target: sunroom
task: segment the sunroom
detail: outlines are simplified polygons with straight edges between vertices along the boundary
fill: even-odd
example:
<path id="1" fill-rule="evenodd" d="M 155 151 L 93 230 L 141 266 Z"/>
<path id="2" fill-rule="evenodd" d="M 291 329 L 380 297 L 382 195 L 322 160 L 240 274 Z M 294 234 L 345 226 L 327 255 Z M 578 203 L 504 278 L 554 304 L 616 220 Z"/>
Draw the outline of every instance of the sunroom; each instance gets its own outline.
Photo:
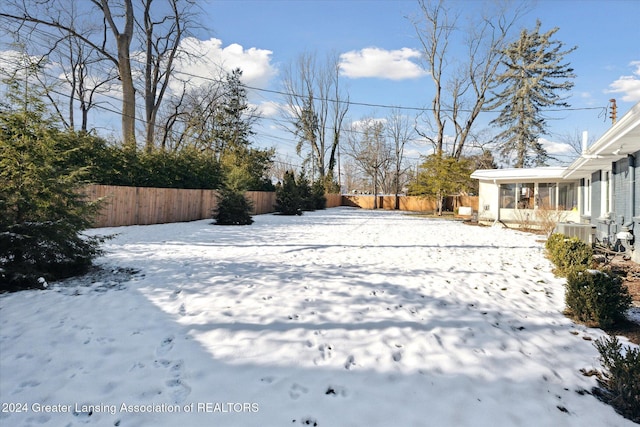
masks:
<path id="1" fill-rule="evenodd" d="M 563 180 L 564 167 L 539 167 L 526 169 L 494 169 L 476 170 L 470 177 L 479 180 L 479 205 L 478 220 L 483 223 L 493 223 L 500 222 L 508 226 L 534 228 L 551 219 L 556 222 L 580 222 L 580 217 L 578 211 L 578 196 L 579 180 Z"/>

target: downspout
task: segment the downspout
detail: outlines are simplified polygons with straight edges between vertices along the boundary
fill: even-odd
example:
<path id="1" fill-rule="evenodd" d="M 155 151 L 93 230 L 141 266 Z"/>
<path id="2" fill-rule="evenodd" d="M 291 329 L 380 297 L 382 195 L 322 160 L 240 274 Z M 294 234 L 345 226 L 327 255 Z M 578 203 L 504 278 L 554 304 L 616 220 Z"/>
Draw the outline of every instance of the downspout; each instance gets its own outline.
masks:
<path id="1" fill-rule="evenodd" d="M 630 209 L 629 221 L 633 224 L 634 218 L 636 214 L 635 209 L 635 188 L 636 184 L 635 169 L 635 157 L 629 153 L 628 158 L 629 184 L 629 191 Z"/>

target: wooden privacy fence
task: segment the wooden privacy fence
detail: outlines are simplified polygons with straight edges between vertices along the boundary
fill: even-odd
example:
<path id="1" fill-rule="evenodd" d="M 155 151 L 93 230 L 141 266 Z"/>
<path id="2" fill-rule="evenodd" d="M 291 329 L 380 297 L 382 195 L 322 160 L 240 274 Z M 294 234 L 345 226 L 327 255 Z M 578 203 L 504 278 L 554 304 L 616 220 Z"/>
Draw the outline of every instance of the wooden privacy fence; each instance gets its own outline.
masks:
<path id="1" fill-rule="evenodd" d="M 84 190 L 87 199 L 92 201 L 102 199 L 104 204 L 94 223 L 94 227 L 104 227 L 153 224 L 190 221 L 212 218 L 212 214 L 217 205 L 218 197 L 217 190 L 158 188 L 98 185 L 88 185 Z M 373 209 L 374 195 L 352 195 L 326 194 L 328 208 L 343 206 L 352 206 L 367 209 Z M 249 191 L 244 194 L 252 201 L 254 208 L 252 214 L 256 215 L 273 212 L 276 199 L 274 192 Z M 400 196 L 400 209 L 406 211 L 432 211 L 436 209 L 436 203 L 434 199 L 412 196 Z M 449 196 L 444 203 L 447 210 L 453 210 L 460 206 L 470 206 L 473 210 L 478 211 L 478 198 L 474 196 Z M 382 209 L 395 209 L 395 195 L 378 196 L 378 207 Z"/>
<path id="2" fill-rule="evenodd" d="M 90 201 L 102 199 L 104 205 L 94 222 L 94 227 L 105 227 L 135 225 L 143 225 L 189 221 L 212 218 L 212 212 L 217 207 L 218 193 L 214 190 L 159 188 L 134 187 L 99 185 L 88 185 L 83 192 Z M 244 194 L 253 202 L 253 215 L 273 212 L 276 199 L 274 192 L 249 191 Z M 341 206 L 341 195 L 335 194 L 327 194 L 327 207 Z"/>
<path id="3" fill-rule="evenodd" d="M 211 218 L 213 210 L 217 206 L 218 194 L 215 190 L 162 188 L 131 187 L 99 185 L 90 185 L 85 188 L 84 193 L 88 200 L 94 200 L 103 199 L 103 206 L 94 223 L 95 227 L 104 227 L 134 225 L 142 225 L 189 221 Z M 275 201 L 275 193 L 253 191 L 245 194 L 254 204 L 253 214 L 272 212 Z"/>
<path id="4" fill-rule="evenodd" d="M 325 195 L 327 202 L 326 207 L 329 208 L 337 207 L 342 206 L 342 197 L 344 197 L 340 194 L 325 194 Z"/>
<path id="5" fill-rule="evenodd" d="M 407 211 L 422 212 L 435 211 L 437 207 L 436 200 L 432 198 L 413 196 L 399 196 L 399 206 L 400 210 Z M 444 205 L 445 210 L 452 211 L 461 206 L 468 206 L 477 212 L 478 208 L 478 196 L 449 196 L 445 198 Z M 365 209 L 373 209 L 374 203 L 374 195 L 342 195 L 342 204 L 345 206 L 359 207 Z M 377 195 L 378 201 L 377 206 L 381 209 L 395 209 L 395 195 Z"/>

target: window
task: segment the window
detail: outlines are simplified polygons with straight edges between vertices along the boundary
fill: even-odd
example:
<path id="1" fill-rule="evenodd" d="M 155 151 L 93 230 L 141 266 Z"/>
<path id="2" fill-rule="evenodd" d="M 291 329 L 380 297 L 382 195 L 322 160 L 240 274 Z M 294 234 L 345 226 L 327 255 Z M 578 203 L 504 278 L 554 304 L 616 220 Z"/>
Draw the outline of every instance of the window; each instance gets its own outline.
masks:
<path id="1" fill-rule="evenodd" d="M 524 183 L 522 184 L 517 184 L 517 194 L 518 192 L 517 207 L 519 209 L 534 209 L 534 183 Z"/>
<path id="2" fill-rule="evenodd" d="M 547 209 L 553 209 L 555 210 L 557 206 L 556 201 L 556 190 L 557 184 L 553 183 L 539 183 L 538 186 L 538 193 L 536 201 L 536 205 L 540 208 Z"/>
<path id="3" fill-rule="evenodd" d="M 577 208 L 577 202 L 576 183 L 559 183 L 558 186 L 558 210 L 572 210 Z"/>
<path id="4" fill-rule="evenodd" d="M 516 205 L 516 184 L 500 184 L 499 203 L 500 208 L 514 209 Z"/>

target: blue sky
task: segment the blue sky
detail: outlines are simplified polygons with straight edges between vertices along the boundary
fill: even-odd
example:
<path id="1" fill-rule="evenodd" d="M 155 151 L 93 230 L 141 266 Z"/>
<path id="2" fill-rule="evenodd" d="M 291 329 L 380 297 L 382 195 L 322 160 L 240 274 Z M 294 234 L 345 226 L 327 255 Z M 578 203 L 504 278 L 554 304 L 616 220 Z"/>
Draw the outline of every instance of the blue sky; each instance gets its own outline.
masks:
<path id="1" fill-rule="evenodd" d="M 389 106 L 429 108 L 434 92 L 433 81 L 421 66 L 421 46 L 410 17 L 418 17 L 420 10 L 417 0 L 202 0 L 197 2 L 200 26 L 184 44 L 184 50 L 197 53 L 187 61 L 177 63 L 177 72 L 187 73 L 193 86 L 238 67 L 243 70 L 243 83 L 255 89 L 249 92 L 250 102 L 258 108 L 263 117 L 256 127 L 255 145 L 276 148 L 279 154 L 289 158 L 296 165 L 302 160 L 294 154 L 294 136 L 282 130 L 284 96 L 273 92 L 284 91 L 282 83 L 283 71 L 302 54 L 315 54 L 321 60 L 331 53 L 341 57 L 341 85 L 349 92 L 350 106 L 347 121 L 357 121 L 365 117 L 382 118 L 390 114 Z M 566 59 L 575 70 L 575 85 L 568 97 L 572 110 L 549 113 L 550 134 L 544 136 L 542 142 L 549 152 L 565 163 L 572 161 L 576 154 L 562 141 L 568 135 L 588 131 L 592 142 L 611 126 L 606 109 L 612 97 L 617 100 L 619 118 L 640 100 L 640 0 L 553 0 L 519 1 L 514 4 L 528 6 L 528 12 L 519 20 L 514 36 L 523 28 L 532 29 L 537 19 L 542 22 L 542 32 L 559 26 L 554 38 L 569 47 L 578 46 Z M 119 93 L 115 89 L 106 101 L 111 110 L 94 114 L 92 125 L 105 135 L 119 135 Z M 467 15 L 476 16 L 487 3 L 480 0 L 448 0 L 445 5 L 461 13 L 458 23 L 464 27 Z M 421 154 L 428 154 L 432 148 L 421 140 L 406 147 L 407 157 L 417 163 Z M 496 113 L 483 113 L 475 124 L 475 132 L 485 131 L 487 138 L 498 133 L 498 129 L 487 126 Z M 449 60 L 453 63 L 466 57 L 456 40 L 452 40 Z M 417 112 L 409 108 L 402 111 L 413 118 Z M 11 55 L 5 51 L 0 60 L 10 61 Z M 173 89 L 182 89 L 176 82 Z"/>
<path id="2" fill-rule="evenodd" d="M 320 58 L 331 51 L 340 54 L 344 62 L 343 81 L 348 90 L 351 102 L 418 107 L 428 106 L 433 96 L 433 85 L 430 77 L 418 68 L 420 45 L 409 17 L 419 13 L 418 2 L 407 0 L 307 0 L 294 1 L 276 0 L 225 0 L 201 2 L 205 27 L 197 36 L 217 45 L 214 55 L 218 55 L 226 68 L 240 66 L 244 72 L 245 82 L 250 86 L 273 90 L 281 90 L 282 69 L 303 53 L 315 52 Z M 541 20 L 543 32 L 556 26 L 560 28 L 554 38 L 578 49 L 567 57 L 577 76 L 568 100 L 573 109 L 606 107 L 612 97 L 617 100 L 619 117 L 640 100 L 640 0 L 542 0 L 528 3 L 530 10 L 519 22 L 519 27 L 533 28 L 537 19 Z M 544 138 L 549 151 L 567 159 L 566 147 L 557 144 L 564 134 L 587 130 L 592 138 L 598 138 L 611 124 L 602 110 L 576 110 L 550 114 L 551 134 Z M 272 145 L 281 150 L 291 149 L 294 144 L 269 125 L 270 105 L 282 102 L 278 95 L 259 91 L 251 94 L 251 101 L 258 105 L 264 104 L 265 121 L 257 139 L 264 145 Z M 384 107 L 351 106 L 349 119 L 357 120 L 365 116 L 384 116 L 389 113 Z M 483 4 L 478 0 L 448 2 L 452 6 L 474 14 Z M 413 154 L 428 151 L 427 147 L 418 145 L 409 149 Z M 485 116 L 478 123 L 478 128 L 485 127 L 490 117 Z M 347 60 L 361 60 L 365 63 L 349 64 Z"/>

